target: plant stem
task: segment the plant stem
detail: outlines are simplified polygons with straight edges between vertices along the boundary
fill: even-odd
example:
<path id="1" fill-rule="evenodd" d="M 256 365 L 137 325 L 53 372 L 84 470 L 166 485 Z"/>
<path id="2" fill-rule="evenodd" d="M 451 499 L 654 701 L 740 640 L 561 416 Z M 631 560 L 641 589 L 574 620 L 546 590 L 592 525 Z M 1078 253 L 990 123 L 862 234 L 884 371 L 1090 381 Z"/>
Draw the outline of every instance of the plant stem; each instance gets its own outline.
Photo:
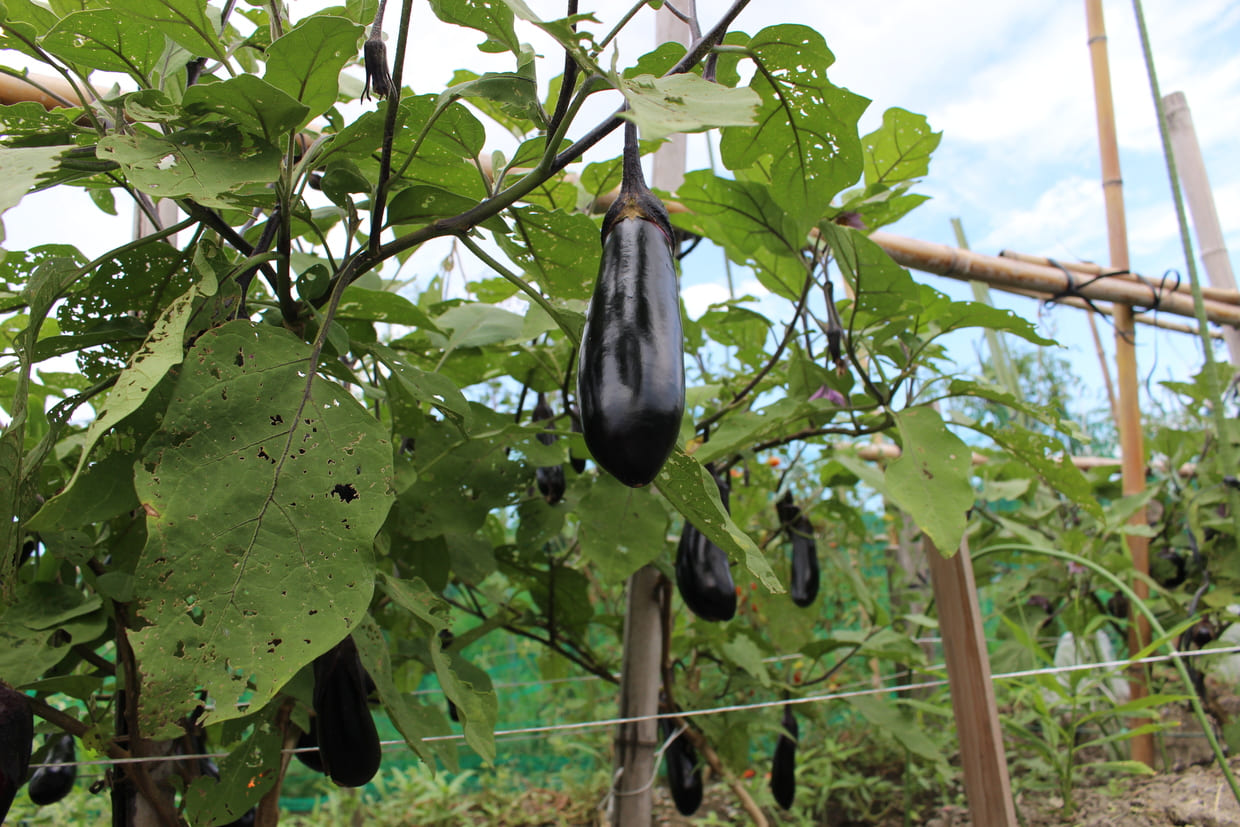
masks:
<path id="1" fill-rule="evenodd" d="M 373 202 L 369 251 L 372 256 L 378 255 L 380 247 L 380 237 L 391 169 L 392 154 L 403 81 L 403 69 L 410 23 L 412 0 L 403 0 L 392 74 L 392 87 L 386 101 L 384 132 L 378 181 Z"/>

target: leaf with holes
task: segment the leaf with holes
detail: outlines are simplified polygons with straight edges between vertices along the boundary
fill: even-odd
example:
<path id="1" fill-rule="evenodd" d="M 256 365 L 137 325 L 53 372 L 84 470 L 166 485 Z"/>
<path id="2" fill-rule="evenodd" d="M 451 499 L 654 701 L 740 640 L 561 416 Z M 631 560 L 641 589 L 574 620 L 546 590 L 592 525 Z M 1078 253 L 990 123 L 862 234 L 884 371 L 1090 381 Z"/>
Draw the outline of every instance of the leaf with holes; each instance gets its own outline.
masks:
<path id="1" fill-rule="evenodd" d="M 107 0 L 112 13 L 129 17 L 152 27 L 195 55 L 211 56 L 219 60 L 227 60 L 219 35 L 219 12 L 202 0 Z"/>
<path id="2" fill-rule="evenodd" d="M 313 374 L 309 346 L 282 330 L 238 320 L 204 334 L 187 355 L 162 427 L 149 441 L 135 473 L 135 488 L 148 516 L 148 539 L 137 567 L 135 586 L 140 616 L 151 624 L 131 635 L 139 663 L 159 667 L 143 674 L 142 713 L 144 732 L 169 735 L 203 688 L 215 701 L 212 722 L 241 716 L 236 703 L 247 693 L 251 709 L 263 706 L 301 667 L 338 642 L 365 617 L 373 587 L 372 543 L 391 505 L 391 447 L 384 428 L 342 388 Z"/>
<path id="3" fill-rule="evenodd" d="M 834 58 L 820 33 L 801 25 L 779 25 L 764 29 L 748 44 L 758 69 L 750 86 L 762 97 L 755 126 L 724 128 L 720 153 L 726 167 L 738 171 L 769 162 L 772 196 L 795 218 L 803 234 L 825 213 L 833 196 L 862 177 L 863 152 L 856 124 L 870 101 L 830 82 L 825 75 Z"/>
<path id="4" fill-rule="evenodd" d="M 50 53 L 72 64 L 92 69 L 127 73 L 142 83 L 148 83 L 147 77 L 158 61 L 164 49 L 165 39 L 161 32 L 135 17 L 106 10 L 95 9 L 71 13 L 60 20 L 39 42 Z"/>
<path id="5" fill-rule="evenodd" d="M 923 177 L 928 174 L 930 155 L 939 144 L 942 133 L 931 131 L 926 117 L 900 108 L 890 108 L 884 112 L 882 126 L 862 138 L 865 152 L 864 163 L 864 180 L 867 187 L 891 186 L 897 183 Z"/>

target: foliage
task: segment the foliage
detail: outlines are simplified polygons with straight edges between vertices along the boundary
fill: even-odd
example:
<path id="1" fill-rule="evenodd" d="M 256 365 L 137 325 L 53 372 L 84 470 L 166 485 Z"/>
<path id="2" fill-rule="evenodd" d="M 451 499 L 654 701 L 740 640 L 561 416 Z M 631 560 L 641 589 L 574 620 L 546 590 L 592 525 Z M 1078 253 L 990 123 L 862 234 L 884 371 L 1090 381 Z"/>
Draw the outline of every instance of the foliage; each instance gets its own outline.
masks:
<path id="1" fill-rule="evenodd" d="M 670 576 L 675 540 L 687 519 L 731 557 L 742 609 L 729 625 L 704 624 L 667 605 L 667 702 L 682 709 L 803 692 L 843 675 L 851 660 L 917 668 L 926 659 L 911 637 L 929 618 L 860 571 L 879 493 L 942 549 L 1014 538 L 1067 544 L 1111 565 L 1122 553 L 1126 501 L 1104 513 L 1098 498 L 1110 486 L 1053 457 L 1069 428 L 1051 400 L 1025 400 L 959 373 L 939 339 L 956 330 L 984 327 L 1047 346 L 1027 321 L 982 304 L 954 301 L 912 278 L 865 235 L 925 200 L 912 191 L 939 139 L 923 116 L 893 108 L 867 136 L 857 130 L 868 100 L 828 79 L 834 57 L 820 33 L 796 24 L 733 32 L 725 18 L 693 53 L 663 46 L 622 68 L 594 16 L 541 20 L 520 0 L 430 4 L 442 23 L 480 31 L 483 51 L 512 56 L 511 73 L 460 72 L 440 95 L 403 90 L 359 114 L 350 90 L 375 4 L 356 0 L 293 20 L 281 6 L 181 0 L 85 0 L 79 3 L 0 3 L 3 45 L 88 92 L 88 102 L 49 110 L 29 103 L 0 107 L 0 212 L 35 190 L 83 188 L 105 212 L 126 198 L 158 226 L 159 205 L 173 202 L 187 218 L 88 261 L 68 227 L 65 243 L 24 250 L 11 238 L 0 266 L 0 495 L 10 516 L 0 528 L 0 677 L 34 697 L 41 715 L 111 757 L 152 750 L 150 739 L 195 738 L 225 752 L 219 781 L 192 778 L 177 813 L 197 824 L 223 823 L 279 785 L 279 743 L 309 725 L 312 660 L 352 634 L 388 717 L 427 766 L 456 766 L 456 747 L 425 739 L 454 731 L 444 711 L 409 694 L 432 674 L 458 712 L 465 742 L 486 761 L 496 756 L 497 694 L 469 648 L 490 635 L 519 635 L 547 647 L 547 676 L 568 671 L 617 680 L 626 577 L 649 562 Z M 776 305 L 738 295 L 684 322 L 689 392 L 677 448 L 652 487 L 629 489 L 595 469 L 569 473 L 562 501 L 551 504 L 535 490 L 536 469 L 565 465 L 586 450 L 571 424 L 574 361 L 598 263 L 596 204 L 618 184 L 618 162 L 593 148 L 621 119 L 582 124 L 582 103 L 610 93 L 647 137 L 716 129 L 723 169 L 693 169 L 674 194 L 673 225 L 752 271 Z M 831 618 L 798 609 L 784 593 L 789 564 L 773 502 L 788 490 L 823 535 L 824 569 L 843 574 L 820 598 Z M 932 777 L 941 777 L 945 747 L 925 741 L 909 707 L 860 708 Z M 699 719 L 725 768 L 742 769 L 769 725 L 748 714 Z M 1030 422 L 942 419 L 937 405 L 962 396 L 1003 406 Z M 433 239 L 451 239 L 455 252 L 435 278 L 407 278 L 408 258 Z M 904 455 L 881 468 L 859 462 L 849 446 L 878 433 L 891 438 Z M 536 27 L 563 47 L 570 67 L 561 77 L 520 38 Z M 1215 499 L 1204 487 L 1182 520 L 1221 533 Z M 395 79 L 414 75 L 403 30 L 394 42 Z M 489 272 L 446 287 L 464 254 Z M 515 136 L 515 149 L 487 149 L 488 124 Z M 711 472 L 732 476 L 731 512 L 722 506 Z M 543 392 L 556 415 L 533 422 L 528 401 Z M 976 471 L 967 457 L 976 446 L 993 460 Z M 434 793 L 451 806 L 450 780 Z"/>

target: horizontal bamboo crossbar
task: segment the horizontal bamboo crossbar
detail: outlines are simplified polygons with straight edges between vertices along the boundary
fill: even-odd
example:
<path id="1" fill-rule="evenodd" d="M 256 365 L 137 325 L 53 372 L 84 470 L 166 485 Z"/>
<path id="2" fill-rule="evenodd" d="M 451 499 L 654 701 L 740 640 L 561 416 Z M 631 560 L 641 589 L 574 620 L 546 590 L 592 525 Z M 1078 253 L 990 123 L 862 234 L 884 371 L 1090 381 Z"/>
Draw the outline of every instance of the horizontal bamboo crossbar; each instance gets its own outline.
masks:
<path id="1" fill-rule="evenodd" d="M 1017 288 L 1052 297 L 1067 293 L 1086 299 L 1099 300 L 1136 307 L 1150 307 L 1156 304 L 1159 311 L 1187 317 L 1195 317 L 1192 296 L 1169 290 L 1156 293 L 1150 286 L 1134 280 L 1103 278 L 1087 284 L 1070 284 L 1063 270 L 1054 267 L 976 253 L 941 244 L 913 239 L 876 230 L 869 236 L 902 266 L 963 280 L 977 280 L 1002 289 Z M 1205 300 L 1206 317 L 1213 322 L 1234 327 L 1240 326 L 1240 306 L 1213 300 Z"/>
<path id="2" fill-rule="evenodd" d="M 998 256 L 1024 262 L 1052 266 L 1059 265 L 1075 273 L 1081 273 L 1091 277 L 1102 276 L 1109 272 L 1100 265 L 1090 262 L 1064 262 L 1045 257 L 1016 252 L 1004 249 Z M 1108 276 L 1108 278 L 1120 278 L 1131 281 L 1148 284 L 1155 283 L 1165 290 L 1173 290 L 1191 295 L 1191 284 L 1181 279 L 1178 283 L 1168 280 L 1166 284 L 1160 284 L 1161 280 L 1154 280 L 1147 277 L 1138 277 L 1129 273 Z M 1240 305 L 1240 291 L 1207 286 L 1202 286 L 1202 293 L 1205 298 L 1224 303 Z"/>
<path id="3" fill-rule="evenodd" d="M 872 462 L 897 459 L 903 453 L 898 445 L 886 442 L 880 443 L 868 443 L 857 445 L 839 444 L 835 446 L 836 450 L 851 450 L 858 458 Z M 1121 458 L 1107 457 L 1073 456 L 1069 458 L 1074 466 L 1082 471 L 1087 471 L 1100 468 L 1111 468 L 1120 469 L 1122 462 Z M 1185 463 L 1175 471 L 1180 477 L 1192 477 L 1196 472 L 1196 463 Z M 972 452 L 971 461 L 974 466 L 986 464 L 991 460 L 987 455 L 977 452 Z M 1151 472 L 1166 473 L 1166 463 L 1156 458 L 1148 467 Z"/>

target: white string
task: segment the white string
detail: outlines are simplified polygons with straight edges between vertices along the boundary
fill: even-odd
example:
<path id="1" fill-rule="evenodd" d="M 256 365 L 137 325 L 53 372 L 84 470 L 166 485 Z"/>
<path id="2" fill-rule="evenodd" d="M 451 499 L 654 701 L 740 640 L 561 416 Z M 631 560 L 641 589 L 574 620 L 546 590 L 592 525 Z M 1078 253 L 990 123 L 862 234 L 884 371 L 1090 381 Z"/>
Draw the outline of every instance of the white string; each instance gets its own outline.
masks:
<path id="1" fill-rule="evenodd" d="M 497 738 L 520 735 L 539 734 L 594 729 L 644 721 L 678 717 L 688 718 L 726 713 L 847 699 L 851 698 L 935 688 L 949 685 L 948 679 L 934 679 L 916 683 L 894 685 L 810 695 L 794 698 L 650 715 L 497 730 L 492 734 Z M 1135 660 L 1118 660 L 1021 670 L 991 675 L 992 681 L 1011 680 L 1036 676 L 1062 674 L 1081 671 L 1109 670 L 1197 657 L 1240 653 L 1240 645 L 1230 647 L 1209 649 L 1150 656 Z M 135 757 L 120 759 L 103 759 L 71 762 L 78 766 L 155 762 L 229 757 L 230 753 L 205 753 L 190 755 Z M 424 743 L 465 740 L 462 733 L 449 734 L 421 738 Z M 283 749 L 288 754 L 316 751 L 317 747 Z M 405 740 L 381 741 L 381 747 L 405 746 Z M 64 766 L 68 764 L 30 764 L 31 769 L 47 766 Z M 937 664 L 926 671 L 941 671 L 946 665 Z"/>

